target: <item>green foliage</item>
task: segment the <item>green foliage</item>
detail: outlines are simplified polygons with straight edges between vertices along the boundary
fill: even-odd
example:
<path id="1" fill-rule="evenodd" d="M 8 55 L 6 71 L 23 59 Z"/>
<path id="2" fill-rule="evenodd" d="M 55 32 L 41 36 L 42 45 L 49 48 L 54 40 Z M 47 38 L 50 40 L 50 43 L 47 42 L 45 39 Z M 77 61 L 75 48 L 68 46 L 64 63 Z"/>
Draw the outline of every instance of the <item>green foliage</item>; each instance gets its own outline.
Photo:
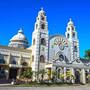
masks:
<path id="1" fill-rule="evenodd" d="M 55 76 L 57 75 L 57 72 L 56 71 L 52 71 L 52 75 Z"/>
<path id="2" fill-rule="evenodd" d="M 40 73 L 41 75 L 42 80 L 43 80 L 45 73 L 46 73 L 44 69 L 43 69 L 39 71 L 39 75 Z"/>
<path id="3" fill-rule="evenodd" d="M 37 81 L 41 80 L 42 82 L 44 78 L 44 76 L 46 72 L 43 68 L 42 70 L 37 71 L 33 71 L 33 76 L 37 77 Z"/>
<path id="4" fill-rule="evenodd" d="M 38 72 L 41 74 L 45 74 L 47 72 L 43 69 Z"/>
<path id="5" fill-rule="evenodd" d="M 84 55 L 85 59 L 88 59 L 89 61 L 90 57 L 90 49 L 85 51 L 85 57 Z"/>
<path id="6" fill-rule="evenodd" d="M 25 69 L 21 74 L 21 77 L 26 78 L 32 78 L 33 73 L 30 68 L 29 69 Z"/>

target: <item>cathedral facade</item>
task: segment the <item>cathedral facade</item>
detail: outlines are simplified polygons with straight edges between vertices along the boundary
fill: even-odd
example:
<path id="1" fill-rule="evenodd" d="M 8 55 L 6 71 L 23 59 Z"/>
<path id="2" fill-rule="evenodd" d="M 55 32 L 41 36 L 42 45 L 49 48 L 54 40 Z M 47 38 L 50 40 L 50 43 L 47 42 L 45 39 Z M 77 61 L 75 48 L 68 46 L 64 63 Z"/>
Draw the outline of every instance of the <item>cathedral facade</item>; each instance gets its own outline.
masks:
<path id="1" fill-rule="evenodd" d="M 69 21 L 66 28 L 65 36 L 63 35 L 58 35 L 60 34 L 50 36 L 48 30 L 48 24 L 46 15 L 44 10 L 42 9 L 38 12 L 38 17 L 37 15 L 36 20 L 34 30 L 32 34 L 32 42 L 31 46 L 29 46 L 28 41 L 26 37 L 23 32 L 22 28 L 21 27 L 17 34 L 10 39 L 10 42 L 8 46 L 0 46 L 0 77 L 6 76 L 4 77 L 7 79 L 11 78 L 9 79 L 15 78 L 20 75 L 21 72 L 23 68 L 32 68 L 32 71 L 37 72 L 41 71 L 39 70 L 44 70 L 47 72 L 44 76 L 44 79 L 50 78 L 48 79 L 56 78 L 57 81 L 61 81 L 63 76 L 63 81 L 66 82 L 68 78 L 66 77 L 69 71 L 71 75 L 69 78 L 73 84 L 74 83 L 78 81 L 84 84 L 86 83 L 86 71 L 89 72 L 90 67 L 85 65 L 80 59 L 79 50 L 79 41 L 77 32 L 73 22 L 71 19 Z M 38 76 L 33 75 L 33 81 L 39 79 L 41 79 L 40 78 L 39 74 Z M 52 75 L 56 73 L 56 77 L 53 76 L 55 75 Z M 75 77 L 75 79 L 71 79 L 74 77 Z M 3 74 L 2 72 L 3 70 Z"/>

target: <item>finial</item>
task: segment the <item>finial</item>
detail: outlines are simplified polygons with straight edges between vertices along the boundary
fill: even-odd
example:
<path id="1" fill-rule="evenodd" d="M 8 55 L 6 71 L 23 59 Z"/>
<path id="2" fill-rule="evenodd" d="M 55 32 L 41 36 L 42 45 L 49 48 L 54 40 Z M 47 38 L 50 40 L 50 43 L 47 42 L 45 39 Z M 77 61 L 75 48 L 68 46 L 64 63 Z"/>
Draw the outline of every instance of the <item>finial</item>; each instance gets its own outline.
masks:
<path id="1" fill-rule="evenodd" d="M 20 29 L 19 28 L 18 33 L 23 33 L 23 28 L 21 26 Z"/>
<path id="2" fill-rule="evenodd" d="M 41 7 L 40 12 L 39 10 L 38 15 L 42 15 L 41 14 L 45 15 L 45 10 L 44 12 L 43 7 Z"/>
<path id="3" fill-rule="evenodd" d="M 23 30 L 21 26 L 19 30 Z"/>
<path id="4" fill-rule="evenodd" d="M 72 21 L 71 17 L 70 20 L 71 21 Z"/>
<path id="5" fill-rule="evenodd" d="M 73 22 L 71 18 L 70 17 L 68 24 L 69 25 L 73 25 Z"/>
<path id="6" fill-rule="evenodd" d="M 43 7 L 41 7 L 42 12 L 43 11 Z"/>

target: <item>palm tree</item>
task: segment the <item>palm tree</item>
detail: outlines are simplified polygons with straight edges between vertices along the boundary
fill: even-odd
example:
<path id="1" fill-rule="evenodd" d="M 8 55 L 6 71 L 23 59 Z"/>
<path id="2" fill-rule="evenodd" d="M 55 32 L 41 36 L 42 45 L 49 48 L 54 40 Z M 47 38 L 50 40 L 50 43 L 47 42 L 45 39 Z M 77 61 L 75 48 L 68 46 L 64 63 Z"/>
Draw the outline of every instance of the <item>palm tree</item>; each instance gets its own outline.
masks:
<path id="1" fill-rule="evenodd" d="M 89 61 L 90 57 L 90 49 L 89 49 L 85 51 L 85 57 L 84 55 L 85 59 L 88 59 Z"/>

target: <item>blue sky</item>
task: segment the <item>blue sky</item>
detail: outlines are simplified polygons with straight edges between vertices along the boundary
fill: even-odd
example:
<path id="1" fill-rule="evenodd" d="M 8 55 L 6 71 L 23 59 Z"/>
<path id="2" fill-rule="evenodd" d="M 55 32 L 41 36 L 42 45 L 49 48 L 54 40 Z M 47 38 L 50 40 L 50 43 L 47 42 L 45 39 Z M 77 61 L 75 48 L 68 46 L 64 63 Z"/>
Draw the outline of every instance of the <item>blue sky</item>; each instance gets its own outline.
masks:
<path id="1" fill-rule="evenodd" d="M 0 0 L 0 44 L 3 45 L 8 45 L 9 41 L 13 35 L 15 35 L 20 27 L 22 27 L 24 28 L 24 32 L 28 39 L 30 44 L 31 44 L 32 33 L 34 29 L 34 25 L 36 18 L 37 14 L 41 7 L 43 7 L 46 12 L 49 28 L 49 33 L 50 35 L 55 34 L 64 34 L 66 30 L 66 26 L 68 21 L 69 21 L 69 18 L 72 18 L 76 27 L 77 33 L 78 31 L 78 36 L 80 43 L 80 56 L 83 57 L 84 53 L 85 50 L 90 48 L 90 0 Z"/>

